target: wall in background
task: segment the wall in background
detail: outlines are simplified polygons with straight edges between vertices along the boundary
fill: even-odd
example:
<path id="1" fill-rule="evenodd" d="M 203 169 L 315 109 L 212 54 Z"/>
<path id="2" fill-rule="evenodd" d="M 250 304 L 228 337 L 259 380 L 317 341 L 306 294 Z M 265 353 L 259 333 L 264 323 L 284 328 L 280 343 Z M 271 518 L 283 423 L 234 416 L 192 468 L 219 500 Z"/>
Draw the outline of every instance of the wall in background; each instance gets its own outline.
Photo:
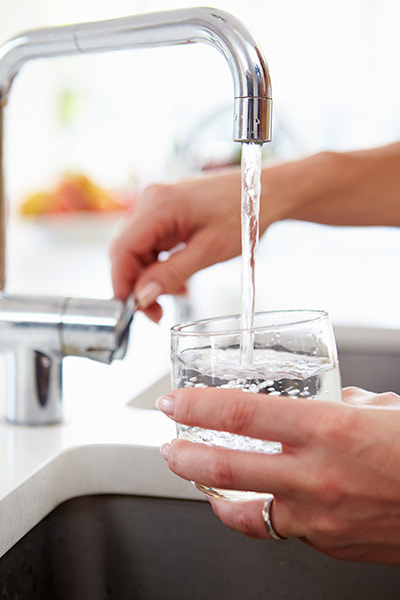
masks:
<path id="1" fill-rule="evenodd" d="M 18 202 L 24 193 L 42 184 L 62 170 L 82 167 L 108 185 L 144 185 L 151 181 L 179 174 L 189 167 L 177 151 L 195 137 L 200 125 L 221 109 L 227 112 L 227 129 L 217 153 L 230 141 L 231 131 L 229 120 L 232 108 L 232 83 L 223 60 L 214 50 L 203 46 L 127 52 L 85 57 L 32 62 L 25 66 L 15 82 L 7 117 L 7 144 L 8 178 L 11 201 Z M 340 0 L 336 2 L 312 0 L 235 0 L 213 2 L 213 5 L 234 13 L 245 22 L 262 45 L 271 70 L 274 96 L 274 128 L 278 141 L 283 138 L 287 143 L 280 146 L 280 154 L 288 156 L 312 152 L 323 148 L 340 149 L 364 147 L 400 138 L 400 90 L 397 84 L 400 67 L 400 49 L 396 28 L 400 15 L 400 4 L 394 0 Z M 22 29 L 121 16 L 138 12 L 193 6 L 198 2 L 149 0 L 80 1 L 14 0 L 1 17 L 0 42 Z"/>

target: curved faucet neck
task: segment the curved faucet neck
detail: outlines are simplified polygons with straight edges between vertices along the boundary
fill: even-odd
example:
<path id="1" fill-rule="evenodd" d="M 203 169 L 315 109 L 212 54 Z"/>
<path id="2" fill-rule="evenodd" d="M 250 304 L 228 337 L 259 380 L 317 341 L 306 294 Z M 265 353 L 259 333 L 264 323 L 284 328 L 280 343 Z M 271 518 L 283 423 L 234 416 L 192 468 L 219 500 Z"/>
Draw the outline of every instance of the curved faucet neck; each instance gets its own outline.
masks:
<path id="1" fill-rule="evenodd" d="M 223 54 L 232 73 L 235 99 L 263 99 L 266 103 L 263 109 L 268 109 L 268 115 L 260 114 L 258 123 L 250 123 L 243 117 L 243 127 L 234 126 L 234 141 L 253 141 L 262 143 L 270 140 L 270 120 L 271 84 L 267 65 L 260 48 L 246 28 L 236 17 L 226 12 L 211 8 L 189 8 L 129 16 L 116 19 L 33 30 L 21 33 L 4 44 L 0 50 L 0 99 L 5 100 L 9 92 L 13 80 L 23 65 L 30 59 L 87 53 L 93 53 L 134 48 L 153 47 L 202 42 L 210 44 Z M 235 110 L 243 110 L 243 105 L 236 103 Z"/>

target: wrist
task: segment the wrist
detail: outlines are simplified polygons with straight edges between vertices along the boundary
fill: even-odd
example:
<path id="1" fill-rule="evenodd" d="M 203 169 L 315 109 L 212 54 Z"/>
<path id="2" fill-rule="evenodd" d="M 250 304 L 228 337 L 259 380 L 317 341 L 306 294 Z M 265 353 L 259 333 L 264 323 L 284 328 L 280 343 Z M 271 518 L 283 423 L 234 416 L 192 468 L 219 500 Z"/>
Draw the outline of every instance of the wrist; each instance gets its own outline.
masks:
<path id="1" fill-rule="evenodd" d="M 326 151 L 271 168 L 271 173 L 265 172 L 266 186 L 263 201 L 263 228 L 275 221 L 286 219 L 293 219 L 335 225 L 361 224 L 365 216 L 365 200 L 369 192 L 369 178 L 372 172 L 369 157 L 356 152 L 341 153 Z M 277 205 L 271 210 L 272 204 Z M 269 217 L 270 221 L 265 224 Z"/>
<path id="2" fill-rule="evenodd" d="M 373 149 L 340 153 L 336 152 L 322 152 L 299 160 L 265 168 L 263 172 L 261 208 L 260 209 L 260 231 L 263 232 L 273 222 L 284 219 L 295 219 L 333 225 L 366 226 L 400 226 L 400 204 L 398 200 L 398 190 L 400 186 L 400 143 Z"/>
<path id="3" fill-rule="evenodd" d="M 260 233 L 264 233 L 268 226 L 277 221 L 288 219 L 301 219 L 301 214 L 303 207 L 309 199 L 320 193 L 321 184 L 315 176 L 316 172 L 322 168 L 325 173 L 330 160 L 325 152 L 308 157 L 265 167 L 262 173 L 260 207 Z"/>

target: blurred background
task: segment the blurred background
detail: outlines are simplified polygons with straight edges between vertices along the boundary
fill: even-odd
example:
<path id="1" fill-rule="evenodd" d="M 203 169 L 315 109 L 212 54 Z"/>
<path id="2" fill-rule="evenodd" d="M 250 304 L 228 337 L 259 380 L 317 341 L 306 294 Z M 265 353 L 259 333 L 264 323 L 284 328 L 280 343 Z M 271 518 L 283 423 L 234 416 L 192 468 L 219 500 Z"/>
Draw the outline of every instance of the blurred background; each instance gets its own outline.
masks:
<path id="1" fill-rule="evenodd" d="M 10 219 L 8 230 L 8 287 L 9 291 L 105 297 L 112 296 L 108 257 L 108 246 L 135 195 L 151 182 L 173 180 L 215 165 L 237 163 L 240 149 L 232 140 L 233 84 L 224 60 L 213 49 L 201 44 L 180 47 L 32 61 L 25 65 L 15 81 L 5 113 L 5 176 Z M 398 0 L 213 0 L 213 5 L 239 16 L 262 45 L 271 72 L 274 103 L 273 142 L 264 148 L 264 159 L 288 159 L 327 149 L 338 150 L 359 149 L 400 140 L 400 45 L 398 34 L 400 7 Z M 335 324 L 399 327 L 397 277 L 400 255 L 400 232 L 396 229 L 334 228 L 295 222 L 282 222 L 271 227 L 260 244 L 257 265 L 257 308 L 322 308 L 329 311 Z M 195 6 L 198 2 L 166 0 L 1 0 L 0 43 L 25 29 L 118 17 L 143 12 Z M 237 312 L 240 308 L 240 261 L 236 259 L 196 275 L 190 283 L 190 309 L 193 317 Z M 80 187 L 90 186 L 92 200 L 116 199 L 121 206 L 104 206 L 100 200 L 97 210 L 77 210 Z M 42 205 L 62 186 L 68 206 L 53 214 L 40 214 Z M 166 300 L 165 328 L 178 317 Z"/>

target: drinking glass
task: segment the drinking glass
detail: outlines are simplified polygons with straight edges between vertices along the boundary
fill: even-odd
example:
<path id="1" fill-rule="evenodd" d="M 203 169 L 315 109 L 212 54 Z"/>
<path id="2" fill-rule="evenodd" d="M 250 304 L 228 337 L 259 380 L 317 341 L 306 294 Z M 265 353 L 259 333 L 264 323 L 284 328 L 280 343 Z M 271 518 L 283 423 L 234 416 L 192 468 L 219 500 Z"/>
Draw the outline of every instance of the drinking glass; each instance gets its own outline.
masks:
<path id="1" fill-rule="evenodd" d="M 341 401 L 341 386 L 335 339 L 328 314 L 324 311 L 310 310 L 283 310 L 256 313 L 253 328 L 242 329 L 240 316 L 220 317 L 178 324 L 171 329 L 171 366 L 173 387 L 209 387 L 238 389 L 255 393 L 335 401 Z M 281 453 L 281 442 L 258 439 L 225 432 L 177 424 L 177 436 L 183 439 L 232 449 L 271 453 Z M 230 500 L 249 500 L 259 497 L 260 493 L 250 490 L 224 490 L 203 485 L 195 484 L 203 493 Z"/>

